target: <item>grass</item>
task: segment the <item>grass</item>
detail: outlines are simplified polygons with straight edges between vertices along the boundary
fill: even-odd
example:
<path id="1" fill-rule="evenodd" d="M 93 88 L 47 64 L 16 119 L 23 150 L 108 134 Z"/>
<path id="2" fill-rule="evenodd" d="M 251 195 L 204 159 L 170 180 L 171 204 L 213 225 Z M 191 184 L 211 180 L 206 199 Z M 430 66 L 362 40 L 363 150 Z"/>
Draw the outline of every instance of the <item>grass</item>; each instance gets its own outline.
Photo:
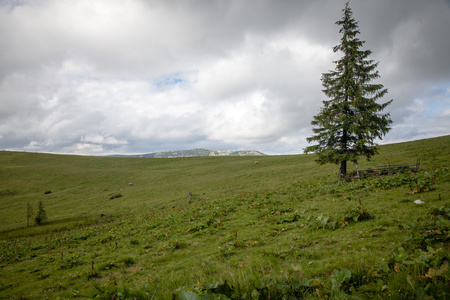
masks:
<path id="1" fill-rule="evenodd" d="M 157 299 L 195 299 L 213 297 L 240 299 L 335 298 L 358 297 L 363 299 L 376 297 L 406 299 L 445 298 L 449 291 L 448 279 L 449 243 L 449 152 L 450 136 L 440 138 L 383 146 L 372 162 L 360 161 L 359 168 L 390 164 L 414 163 L 420 156 L 422 172 L 399 174 L 356 182 L 336 184 L 337 167 L 332 165 L 317 166 L 312 155 L 258 157 L 259 165 L 250 157 L 212 157 L 169 159 L 85 157 L 7 152 L 0 152 L 0 214 L 1 222 L 0 279 L 0 298 L 39 298 L 46 299 L 82 297 Z M 29 201 L 35 206 L 40 200 L 44 203 L 48 218 L 44 225 L 26 227 L 26 206 Z M 426 187 L 422 193 L 411 193 L 419 185 Z M 420 205 L 413 204 L 418 198 L 426 203 Z"/>
<path id="2" fill-rule="evenodd" d="M 331 165 L 319 170 L 309 156 L 270 156 L 258 158 L 262 163 L 255 165 L 252 157 L 212 157 L 157 159 L 89 157 L 6 152 L 0 152 L 0 190 L 7 194 L 0 199 L 0 218 L 5 221 L 0 225 L 0 231 L 17 231 L 27 225 L 24 210 L 29 201 L 36 208 L 39 201 L 43 201 L 50 217 L 48 226 L 49 230 L 56 230 L 60 227 L 74 226 L 89 222 L 99 214 L 111 215 L 119 217 L 151 211 L 162 206 L 170 207 L 174 204 L 181 206 L 187 204 L 190 199 L 188 193 L 193 192 L 195 200 L 204 199 L 213 199 L 242 192 L 258 191 L 267 188 L 275 189 L 289 182 L 302 179 L 327 170 L 333 173 Z M 109 199 L 118 194 L 122 194 L 121 198 Z"/>

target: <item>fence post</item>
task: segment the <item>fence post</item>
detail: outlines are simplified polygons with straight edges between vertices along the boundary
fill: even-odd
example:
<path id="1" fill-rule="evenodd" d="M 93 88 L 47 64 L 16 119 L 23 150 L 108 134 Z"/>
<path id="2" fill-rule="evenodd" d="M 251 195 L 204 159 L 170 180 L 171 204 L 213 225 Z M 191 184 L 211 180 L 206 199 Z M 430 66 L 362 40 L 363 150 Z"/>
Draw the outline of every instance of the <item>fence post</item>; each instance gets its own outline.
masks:
<path id="1" fill-rule="evenodd" d="M 357 177 L 358 181 L 360 181 L 360 177 L 359 170 L 356 164 Z"/>

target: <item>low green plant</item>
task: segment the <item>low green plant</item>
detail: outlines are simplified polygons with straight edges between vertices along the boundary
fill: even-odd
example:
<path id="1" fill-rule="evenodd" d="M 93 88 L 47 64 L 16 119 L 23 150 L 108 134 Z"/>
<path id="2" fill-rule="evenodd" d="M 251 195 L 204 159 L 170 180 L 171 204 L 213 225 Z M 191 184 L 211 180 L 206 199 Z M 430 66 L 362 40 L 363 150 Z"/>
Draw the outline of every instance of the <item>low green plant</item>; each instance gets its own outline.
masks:
<path id="1" fill-rule="evenodd" d="M 357 207 L 351 208 L 344 212 L 342 220 L 344 225 L 353 222 L 359 222 L 374 219 L 374 216 L 365 209 L 358 205 Z"/>
<path id="2" fill-rule="evenodd" d="M 341 212 L 342 217 L 329 216 L 322 214 L 317 217 L 316 220 L 319 224 L 318 228 L 333 230 L 347 226 L 351 223 L 364 221 L 369 220 L 375 217 L 365 209 L 358 205 L 356 207 L 348 209 L 342 213 Z"/>
<path id="3" fill-rule="evenodd" d="M 349 282 L 351 278 L 351 271 L 345 268 L 339 271 L 335 270 L 331 277 L 329 281 L 328 288 L 326 291 L 330 294 L 331 297 L 339 299 L 343 299 L 348 297 L 347 290 L 348 292 L 349 286 Z"/>
<path id="4" fill-rule="evenodd" d="M 446 206 L 442 206 L 438 208 L 435 208 L 431 209 L 430 214 L 433 216 L 438 217 L 442 217 L 446 220 L 450 220 L 450 206 L 448 205 Z"/>
<path id="5" fill-rule="evenodd" d="M 121 265 L 127 266 L 127 267 L 135 264 L 135 259 L 133 257 L 129 256 L 122 256 L 124 257 L 119 257 L 115 262 L 114 264 L 117 265 Z"/>
<path id="6" fill-rule="evenodd" d="M 322 214 L 318 216 L 316 220 L 318 221 L 323 229 L 327 229 L 334 230 L 338 228 L 339 226 L 339 225 L 338 221 L 334 218 L 329 216 L 325 216 Z"/>
<path id="7" fill-rule="evenodd" d="M 61 261 L 60 265 L 59 263 L 59 268 L 62 269 L 71 269 L 77 266 L 82 264 L 81 260 L 80 262 L 80 257 L 76 254 L 70 254 L 69 257 L 65 258 L 66 259 L 62 258 Z"/>
<path id="8" fill-rule="evenodd" d="M 175 242 L 170 245 L 172 250 L 173 251 L 178 250 L 185 249 L 189 246 L 188 245 L 186 242 L 182 241 L 180 241 L 176 240 Z"/>

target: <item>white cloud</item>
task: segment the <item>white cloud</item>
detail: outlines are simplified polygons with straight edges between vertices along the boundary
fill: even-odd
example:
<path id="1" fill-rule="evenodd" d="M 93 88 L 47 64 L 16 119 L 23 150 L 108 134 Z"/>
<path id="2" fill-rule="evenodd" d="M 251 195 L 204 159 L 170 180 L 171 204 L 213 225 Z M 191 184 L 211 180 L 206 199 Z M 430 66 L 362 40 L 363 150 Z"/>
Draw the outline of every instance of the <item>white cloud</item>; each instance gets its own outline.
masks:
<path id="1" fill-rule="evenodd" d="M 450 115 L 450 107 L 446 107 L 448 108 L 445 108 L 442 112 L 441 116 L 444 117 L 449 117 Z M 1 139 L 1 135 L 0 137 Z"/>
<path id="2" fill-rule="evenodd" d="M 76 143 L 72 145 L 73 146 L 63 148 L 64 152 L 69 153 L 71 153 L 79 155 L 90 155 L 95 154 L 93 155 L 104 154 L 110 154 L 112 153 L 108 152 L 105 153 L 104 148 L 103 146 L 98 144 L 82 143 Z"/>
<path id="3" fill-rule="evenodd" d="M 214 140 L 222 140 L 226 142 L 240 142 L 249 143 L 272 136 L 278 126 L 279 122 L 270 122 L 270 114 L 276 118 L 276 111 L 270 111 L 270 105 L 264 92 L 258 91 L 243 96 L 239 99 L 218 105 L 211 110 L 207 123 L 211 125 L 206 130 L 208 137 Z"/>
<path id="4" fill-rule="evenodd" d="M 45 149 L 45 148 L 53 145 L 53 141 L 49 140 L 47 140 L 42 142 L 34 141 L 30 141 L 28 145 L 24 147 L 24 149 L 29 150 L 40 150 Z"/>
<path id="5" fill-rule="evenodd" d="M 129 143 L 125 140 L 119 140 L 113 137 L 106 137 L 96 134 L 88 134 L 87 136 L 83 136 L 80 141 L 84 143 L 98 144 L 113 145 L 124 145 Z"/>
<path id="6" fill-rule="evenodd" d="M 331 50 L 340 40 L 339 29 L 334 23 L 340 18 L 345 1 L 304 2 L 300 1 L 197 1 L 193 2 L 156 0 L 148 1 L 29 0 L 0 2 L 0 147 L 4 149 L 75 153 L 79 154 L 136 153 L 204 147 L 226 150 L 239 149 L 254 149 L 272 154 L 299 153 L 306 145 L 305 138 L 311 134 L 310 122 L 324 100 L 320 78 L 322 73 L 334 68 L 332 61 L 340 57 Z M 384 141 L 396 141 L 448 134 L 449 96 L 450 77 L 448 56 L 450 45 L 446 31 L 450 26 L 450 5 L 444 1 L 399 0 L 395 2 L 382 0 L 351 3 L 367 47 L 374 51 L 372 58 L 380 62 L 380 83 L 390 90 L 386 101 L 393 98 L 395 102 L 388 109 L 394 121 L 394 128 Z"/>

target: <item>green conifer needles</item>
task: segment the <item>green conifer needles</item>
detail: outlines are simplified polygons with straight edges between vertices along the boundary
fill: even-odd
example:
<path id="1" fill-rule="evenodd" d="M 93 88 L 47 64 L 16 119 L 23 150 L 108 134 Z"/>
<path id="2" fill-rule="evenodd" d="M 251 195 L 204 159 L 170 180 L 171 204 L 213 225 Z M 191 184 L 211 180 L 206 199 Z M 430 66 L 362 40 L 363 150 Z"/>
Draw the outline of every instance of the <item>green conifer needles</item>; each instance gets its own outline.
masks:
<path id="1" fill-rule="evenodd" d="M 43 205 L 42 201 L 39 201 L 38 212 L 35 218 L 36 225 L 40 225 L 47 219 L 47 215 Z"/>
<path id="2" fill-rule="evenodd" d="M 342 34 L 341 43 L 333 48 L 333 52 L 342 52 L 343 56 L 338 61 L 334 61 L 336 66 L 334 71 L 322 74 L 323 93 L 330 99 L 324 101 L 319 114 L 315 116 L 312 121 L 314 135 L 306 139 L 310 143 L 318 143 L 304 149 L 306 153 L 313 152 L 318 155 L 317 162 L 321 164 L 330 163 L 341 164 L 340 171 L 340 179 L 347 174 L 346 161 L 356 162 L 358 156 L 365 156 L 368 160 L 377 153 L 377 146 L 375 142 L 377 138 L 381 139 L 390 129 L 391 120 L 389 113 L 383 114 L 382 112 L 393 100 L 380 105 L 376 101 L 386 95 L 387 91 L 382 84 L 370 83 L 380 77 L 376 69 L 378 64 L 368 58 L 372 51 L 359 49 L 366 43 L 358 38 L 358 23 L 353 19 L 351 10 L 347 1 L 343 14 L 343 18 L 335 23 L 342 28 L 338 31 Z"/>

